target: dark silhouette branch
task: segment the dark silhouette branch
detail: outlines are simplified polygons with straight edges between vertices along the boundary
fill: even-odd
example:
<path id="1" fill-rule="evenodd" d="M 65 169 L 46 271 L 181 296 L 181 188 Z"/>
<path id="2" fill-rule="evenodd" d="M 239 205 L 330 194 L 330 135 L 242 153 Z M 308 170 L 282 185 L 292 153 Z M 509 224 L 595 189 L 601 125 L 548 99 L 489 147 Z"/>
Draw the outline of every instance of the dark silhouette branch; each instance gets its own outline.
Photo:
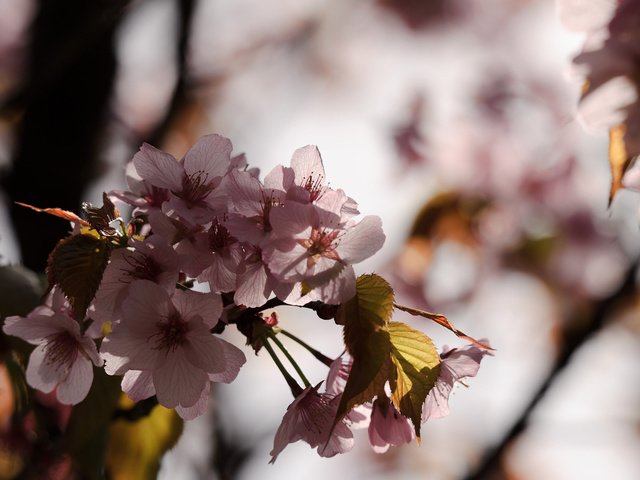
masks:
<path id="1" fill-rule="evenodd" d="M 501 441 L 490 450 L 476 470 L 467 476 L 465 480 L 480 480 L 492 478 L 499 478 L 500 463 L 506 450 L 527 428 L 531 415 L 569 363 L 576 351 L 596 335 L 605 325 L 621 302 L 635 291 L 637 263 L 634 263 L 628 271 L 624 280 L 615 292 L 603 299 L 592 303 L 591 315 L 580 322 L 570 323 L 570 327 L 565 331 L 563 346 L 554 366 L 510 429 L 506 432 Z"/>

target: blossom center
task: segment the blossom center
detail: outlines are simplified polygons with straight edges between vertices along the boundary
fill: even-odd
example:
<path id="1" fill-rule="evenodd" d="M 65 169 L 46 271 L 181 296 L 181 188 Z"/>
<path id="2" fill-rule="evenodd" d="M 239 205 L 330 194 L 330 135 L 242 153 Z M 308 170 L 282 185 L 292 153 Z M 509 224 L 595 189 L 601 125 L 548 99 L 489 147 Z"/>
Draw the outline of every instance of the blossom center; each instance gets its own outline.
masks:
<path id="1" fill-rule="evenodd" d="M 190 208 L 199 204 L 208 196 L 215 187 L 212 180 L 209 179 L 209 174 L 203 170 L 199 170 L 184 177 L 183 180 L 182 190 L 179 192 L 172 192 L 177 196 L 185 201 L 188 207 Z"/>
<path id="2" fill-rule="evenodd" d="M 209 234 L 208 238 L 209 246 L 210 250 L 214 252 L 221 252 L 225 248 L 234 243 L 235 239 L 231 235 L 225 226 L 221 225 L 216 217 L 213 222 L 209 230 L 208 234 Z"/>
<path id="3" fill-rule="evenodd" d="M 261 201 L 262 211 L 262 215 L 257 219 L 258 223 L 262 228 L 265 233 L 271 232 L 273 228 L 270 222 L 270 213 L 274 206 L 280 205 L 280 202 L 274 197 L 273 192 L 268 197 L 263 191 L 263 200 Z"/>
<path id="4" fill-rule="evenodd" d="M 328 258 L 337 261 L 341 261 L 341 260 L 336 250 L 338 243 L 337 238 L 339 234 L 339 230 L 328 231 L 313 228 L 309 239 L 299 240 L 299 244 L 305 248 L 306 248 L 309 256 L 307 260 L 308 266 L 310 268 L 322 257 Z"/>
<path id="5" fill-rule="evenodd" d="M 163 322 L 159 322 L 157 325 L 158 332 L 153 336 L 156 337 L 155 349 L 169 351 L 173 351 L 184 344 L 186 341 L 186 336 L 188 332 L 188 327 L 187 323 L 183 321 L 179 314 L 173 313 Z"/>
<path id="6" fill-rule="evenodd" d="M 66 330 L 51 335 L 47 339 L 47 349 L 45 358 L 45 362 L 50 365 L 56 365 L 64 369 L 69 369 L 76 359 L 78 354 L 78 346 L 76 338 Z"/>
<path id="7" fill-rule="evenodd" d="M 150 185 L 151 186 L 147 186 L 147 191 L 143 198 L 147 205 L 154 207 L 160 208 L 164 202 L 169 201 L 169 193 L 167 189 L 154 186 Z"/>
<path id="8" fill-rule="evenodd" d="M 125 254 L 123 258 L 131 268 L 129 269 L 123 269 L 125 275 L 129 277 L 129 281 L 132 281 L 136 279 L 151 280 L 155 280 L 160 273 L 162 273 L 162 269 L 158 264 L 151 256 L 143 254 L 139 252 L 132 252 L 129 254 Z"/>
<path id="9" fill-rule="evenodd" d="M 314 173 L 312 171 L 309 176 L 302 179 L 302 187 L 308 191 L 310 195 L 310 202 L 312 203 L 319 199 L 323 195 L 324 191 L 324 177 L 321 173 L 314 177 Z"/>
<path id="10" fill-rule="evenodd" d="M 327 426 L 330 422 L 332 417 L 331 404 L 334 396 L 327 394 L 319 394 L 312 390 L 300 404 L 300 416 L 306 429 L 316 435 L 321 435 L 326 432 Z"/>

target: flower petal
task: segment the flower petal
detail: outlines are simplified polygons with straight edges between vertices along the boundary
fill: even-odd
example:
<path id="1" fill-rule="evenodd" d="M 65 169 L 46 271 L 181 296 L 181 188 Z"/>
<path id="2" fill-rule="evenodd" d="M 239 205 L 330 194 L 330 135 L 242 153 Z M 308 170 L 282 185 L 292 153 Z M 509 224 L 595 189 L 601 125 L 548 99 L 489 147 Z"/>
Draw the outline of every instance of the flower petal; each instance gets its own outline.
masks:
<path id="1" fill-rule="evenodd" d="M 125 392 L 130 399 L 136 402 L 150 397 L 156 394 L 153 382 L 152 374 L 150 371 L 130 370 L 124 374 L 121 385 L 123 392 Z"/>
<path id="2" fill-rule="evenodd" d="M 189 362 L 181 349 L 176 349 L 167 353 L 163 360 L 153 372 L 153 381 L 159 403 L 169 408 L 174 408 L 181 404 L 184 407 L 191 407 L 198 401 L 206 385 L 209 380 L 207 374 L 203 370 L 196 368 Z"/>
<path id="3" fill-rule="evenodd" d="M 58 387 L 56 394 L 58 401 L 63 404 L 69 404 L 74 405 L 80 403 L 87 395 L 93 382 L 93 366 L 91 361 L 83 355 L 78 355 L 71 368 L 66 378 Z"/>
<path id="4" fill-rule="evenodd" d="M 232 145 L 229 139 L 216 134 L 201 137 L 191 149 L 186 153 L 184 161 L 184 169 L 187 175 L 197 174 L 202 171 L 207 176 L 209 181 L 216 177 L 221 177 L 226 174 L 230 166 L 230 156 L 232 149 Z"/>
<path id="5" fill-rule="evenodd" d="M 366 216 L 357 224 L 347 230 L 340 240 L 337 250 L 341 258 L 346 262 L 352 264 L 358 263 L 371 256 L 377 252 L 382 246 L 385 240 L 385 236 L 382 230 L 382 223 L 380 217 L 376 216 Z"/>
<path id="6" fill-rule="evenodd" d="M 144 143 L 140 149 L 133 158 L 133 162 L 137 172 L 141 178 L 155 186 L 171 190 L 178 191 L 182 188 L 182 183 L 184 176 L 184 168 L 173 156 L 158 149 L 148 144 Z"/>

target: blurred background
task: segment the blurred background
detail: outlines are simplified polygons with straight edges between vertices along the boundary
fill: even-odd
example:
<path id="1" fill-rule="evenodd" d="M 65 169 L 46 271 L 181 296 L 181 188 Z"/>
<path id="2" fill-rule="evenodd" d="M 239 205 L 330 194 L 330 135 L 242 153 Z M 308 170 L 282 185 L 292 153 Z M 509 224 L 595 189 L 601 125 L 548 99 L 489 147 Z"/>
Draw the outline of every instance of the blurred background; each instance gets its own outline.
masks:
<path id="1" fill-rule="evenodd" d="M 637 195 L 623 190 L 608 209 L 607 138 L 587 135 L 575 119 L 581 81 L 570 64 L 585 38 L 560 24 L 554 0 L 307 0 L 93 0 L 0 0 L 0 164 L 3 184 L 0 217 L 0 263 L 43 272 L 48 254 L 69 229 L 68 223 L 15 206 L 14 201 L 78 211 L 83 200 L 100 206 L 102 191 L 124 187 L 124 167 L 144 140 L 179 157 L 202 135 L 215 132 L 231 138 L 236 153 L 245 153 L 250 164 L 265 173 L 279 163 L 287 165 L 296 147 L 318 144 L 330 183 L 358 201 L 362 213 L 381 215 L 387 240 L 382 252 L 357 267 L 358 273 L 378 272 L 390 280 L 400 303 L 446 314 L 455 325 L 475 338 L 488 338 L 498 352 L 484 360 L 478 376 L 453 391 L 450 416 L 425 424 L 421 445 L 409 445 L 378 456 L 370 450 L 365 432 L 357 432 L 355 451 L 326 460 L 300 442 L 289 446 L 274 465 L 267 465 L 275 431 L 292 396 L 272 363 L 246 349 L 248 362 L 233 385 L 215 385 L 209 413 L 187 424 L 178 445 L 163 458 L 159 475 L 162 479 L 319 479 L 334 475 L 350 479 L 553 479 L 640 479 L 640 374 L 640 306 L 636 285 L 638 239 Z M 331 357 L 343 350 L 339 327 L 292 309 L 278 311 L 282 325 Z M 438 345 L 464 345 L 455 336 L 434 325 L 401 315 L 397 317 L 428 333 Z M 325 378 L 327 369 L 291 345 L 308 375 L 319 381 Z M 224 332 L 226 338 L 241 347 L 242 336 Z"/>

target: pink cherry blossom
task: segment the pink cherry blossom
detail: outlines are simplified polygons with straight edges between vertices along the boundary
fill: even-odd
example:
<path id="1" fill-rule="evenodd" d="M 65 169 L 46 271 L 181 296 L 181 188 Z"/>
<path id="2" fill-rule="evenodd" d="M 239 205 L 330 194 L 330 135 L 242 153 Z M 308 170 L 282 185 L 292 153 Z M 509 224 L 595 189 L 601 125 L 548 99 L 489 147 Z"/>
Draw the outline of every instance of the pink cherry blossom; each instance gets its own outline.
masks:
<path id="1" fill-rule="evenodd" d="M 265 186 L 257 178 L 246 172 L 233 170 L 225 179 L 225 186 L 231 200 L 230 211 L 225 223 L 230 232 L 239 240 L 260 246 L 270 237 L 273 229 L 270 222 L 270 213 L 272 209 L 280 206 L 284 203 L 285 192 L 276 184 L 280 183 L 272 178 L 266 185 L 273 184 L 273 188 Z"/>
<path id="2" fill-rule="evenodd" d="M 472 344 L 460 349 L 456 348 L 451 349 L 445 346 L 441 354 L 440 373 L 437 381 L 435 385 L 430 391 L 423 406 L 422 417 L 422 423 L 426 422 L 430 418 L 440 418 L 449 415 L 448 399 L 455 383 L 466 377 L 472 377 L 476 375 L 480 367 L 480 362 L 485 355 L 492 355 L 490 351 L 482 349 Z M 482 338 L 480 341 L 488 345 L 488 340 Z"/>
<path id="3" fill-rule="evenodd" d="M 290 295 L 295 285 L 279 282 L 271 273 L 263 258 L 262 251 L 259 247 L 254 247 L 249 245 L 245 247 L 245 255 L 238 266 L 237 281 L 237 285 L 234 296 L 234 300 L 237 305 L 243 305 L 249 307 L 258 307 L 262 305 L 274 294 L 283 301 Z"/>
<path id="4" fill-rule="evenodd" d="M 119 320 L 121 306 L 128 293 L 129 286 L 133 281 L 142 279 L 154 281 L 169 291 L 174 290 L 179 276 L 177 255 L 173 248 L 165 244 L 161 237 L 154 235 L 143 241 L 131 239 L 129 243 L 130 248 L 117 249 L 112 252 L 109 263 L 104 273 L 92 307 L 91 317 L 98 322 Z"/>
<path id="5" fill-rule="evenodd" d="M 338 303 L 348 300 L 355 292 L 355 274 L 350 270 L 352 265 L 360 262 L 372 255 L 382 247 L 385 237 L 382 231 L 380 218 L 376 216 L 367 216 L 359 222 L 351 220 L 344 225 L 335 213 L 320 209 L 313 205 L 290 203 L 271 212 L 271 221 L 278 238 L 273 241 L 265 254 L 270 271 L 279 279 L 286 282 L 307 282 L 314 287 L 319 287 L 333 280 L 339 280 L 339 288 L 330 288 L 332 295 L 323 295 L 322 300 L 328 303 Z"/>
<path id="6" fill-rule="evenodd" d="M 203 137 L 189 150 L 181 161 L 177 161 L 173 156 L 147 144 L 143 145 L 138 155 L 134 156 L 133 162 L 138 173 L 143 180 L 158 188 L 170 190 L 170 198 L 162 209 L 167 212 L 173 212 L 193 223 L 208 223 L 213 216 L 226 210 L 227 197 L 219 187 L 223 177 L 231 167 L 230 154 L 233 147 L 228 139 L 218 135 L 208 135 Z"/>
<path id="7" fill-rule="evenodd" d="M 93 340 L 81 334 L 79 324 L 61 308 L 56 308 L 57 299 L 54 303 L 55 310 L 47 312 L 42 307 L 38 307 L 26 317 L 12 316 L 6 318 L 3 329 L 4 333 L 16 336 L 36 346 L 30 356 L 26 372 L 26 378 L 29 385 L 43 392 L 48 393 L 56 389 L 56 397 L 61 404 L 77 404 L 85 398 L 93 382 L 93 365 L 98 366 L 103 365 Z M 60 294 L 54 294 L 59 300 Z M 70 311 L 67 303 L 66 311 Z"/>
<path id="8" fill-rule="evenodd" d="M 110 198 L 115 201 L 118 200 L 135 207 L 131 215 L 142 214 L 147 214 L 153 211 L 159 211 L 164 203 L 169 200 L 169 190 L 166 188 L 160 188 L 142 179 L 136 169 L 133 161 L 125 166 L 127 184 L 130 191 L 114 190 L 109 193 Z M 142 149 L 134 156 L 143 156 L 149 154 L 149 150 L 143 145 Z"/>
<path id="9" fill-rule="evenodd" d="M 210 333 L 210 329 L 216 325 L 222 311 L 222 303 L 218 295 L 176 290 L 172 296 L 164 288 L 146 280 L 140 280 L 131 284 L 129 295 L 122 305 L 122 320 L 104 340 L 101 347 L 101 353 L 106 362 L 105 369 L 111 375 L 121 375 L 130 370 L 138 370 L 142 372 L 137 379 L 130 376 L 122 383 L 123 390 L 137 398 L 150 390 L 149 375 L 159 403 L 170 408 L 182 407 L 188 409 L 201 400 L 212 378 L 216 381 L 232 381 L 245 359 L 244 354 L 235 347 Z"/>
<path id="10" fill-rule="evenodd" d="M 387 397 L 383 400 L 377 398 L 373 404 L 370 424 L 368 430 L 369 440 L 373 450 L 377 453 L 383 453 L 387 451 L 390 446 L 397 446 L 409 443 L 415 438 L 415 433 L 410 420 L 399 412 Z"/>
<path id="11" fill-rule="evenodd" d="M 574 62 L 581 70 L 586 72 L 588 87 L 580 102 L 579 117 L 587 128 L 591 130 L 607 129 L 625 124 L 624 140 L 628 156 L 633 157 L 640 154 L 640 115 L 638 106 L 640 101 L 640 84 L 637 78 L 640 36 L 640 5 L 633 1 L 607 2 L 597 1 L 597 21 L 590 22 L 597 27 L 606 25 L 609 19 L 606 29 L 601 29 L 596 42 L 588 40 L 582 53 L 575 58 Z M 593 10 L 593 6 L 589 4 L 585 9 Z"/>
<path id="12" fill-rule="evenodd" d="M 317 448 L 319 456 L 328 457 L 351 450 L 354 444 L 353 434 L 350 428 L 365 428 L 368 424 L 368 406 L 363 406 L 352 410 L 335 424 L 335 419 L 337 411 L 352 364 L 351 358 L 339 357 L 331 363 L 326 382 L 325 393 L 319 393 L 320 384 L 308 387 L 300 393 L 288 408 L 274 439 L 274 446 L 271 452 L 272 459 L 269 463 L 274 463 L 278 456 L 288 444 L 301 440 L 306 442 L 313 448 Z"/>
<path id="13" fill-rule="evenodd" d="M 202 258 L 202 266 L 204 267 L 200 274 L 195 278 L 202 282 L 208 282 L 212 292 L 227 292 L 234 291 L 236 287 L 236 279 L 238 270 L 238 266 L 243 255 L 243 249 L 239 242 L 230 234 L 225 225 L 218 222 L 218 218 L 216 217 L 209 228 L 204 234 L 205 248 Z M 179 253 L 184 254 L 184 249 L 178 248 Z M 185 246 L 186 242 L 180 245 Z"/>
<path id="14" fill-rule="evenodd" d="M 287 445 L 302 440 L 306 442 L 313 448 L 317 448 L 318 454 L 324 457 L 331 457 L 350 450 L 354 444 L 353 435 L 344 420 L 340 421 L 332 428 L 339 404 L 341 395 L 336 395 L 318 392 L 319 384 L 314 387 L 308 387 L 300 393 L 288 408 L 276 433 L 274 440 L 274 447 L 270 453 L 272 457 L 270 463 L 274 463 L 278 456 Z"/>
<path id="15" fill-rule="evenodd" d="M 244 354 L 228 342 L 222 342 L 221 345 L 224 352 L 226 363 L 226 369 L 222 372 L 208 374 L 209 382 L 206 382 L 198 400 L 191 406 L 183 406 L 180 404 L 175 407 L 176 412 L 185 420 L 190 420 L 203 414 L 207 410 L 210 391 L 210 382 L 227 383 L 231 383 L 236 377 L 245 361 Z M 153 381 L 153 375 L 151 371 L 129 370 L 123 375 L 122 388 L 127 394 L 130 399 L 136 402 L 150 397 L 156 394 L 156 392 Z"/>

